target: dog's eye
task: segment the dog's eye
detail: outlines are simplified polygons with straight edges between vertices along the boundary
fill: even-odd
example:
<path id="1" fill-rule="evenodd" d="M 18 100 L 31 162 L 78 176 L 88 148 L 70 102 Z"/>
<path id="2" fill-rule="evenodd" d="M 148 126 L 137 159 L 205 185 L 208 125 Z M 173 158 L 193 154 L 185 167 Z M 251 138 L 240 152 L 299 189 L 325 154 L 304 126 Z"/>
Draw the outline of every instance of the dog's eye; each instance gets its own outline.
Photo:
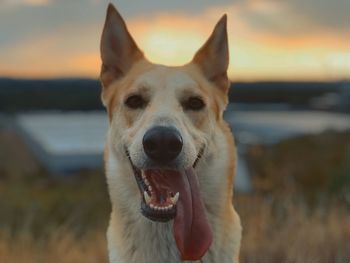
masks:
<path id="1" fill-rule="evenodd" d="M 143 108 L 146 104 L 146 102 L 142 96 L 138 95 L 132 95 L 126 99 L 125 104 L 128 107 L 132 109 L 136 109 Z"/>
<path id="2" fill-rule="evenodd" d="M 205 106 L 204 100 L 199 97 L 190 97 L 188 100 L 183 103 L 183 107 L 187 110 L 191 110 L 196 111 L 203 109 Z"/>

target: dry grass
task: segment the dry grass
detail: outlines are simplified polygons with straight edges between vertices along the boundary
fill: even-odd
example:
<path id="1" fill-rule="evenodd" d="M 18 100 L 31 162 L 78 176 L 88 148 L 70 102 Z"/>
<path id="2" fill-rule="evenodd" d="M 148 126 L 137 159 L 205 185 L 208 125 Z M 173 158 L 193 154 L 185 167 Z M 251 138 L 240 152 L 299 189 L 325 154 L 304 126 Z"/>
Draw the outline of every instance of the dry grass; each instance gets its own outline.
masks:
<path id="1" fill-rule="evenodd" d="M 250 148 L 248 152 L 248 158 L 253 176 L 253 185 L 256 192 L 264 193 L 274 196 L 284 195 L 288 194 L 302 198 L 310 205 L 326 204 L 330 200 L 337 199 L 340 201 L 347 201 L 350 205 L 350 132 L 333 132 L 329 131 L 318 135 L 311 135 L 288 139 L 272 146 L 262 146 L 256 145 Z"/>
<path id="2" fill-rule="evenodd" d="M 331 206 L 325 210 L 321 208 L 316 209 L 311 212 L 299 203 L 299 205 L 288 202 L 288 197 L 284 200 L 265 200 L 260 197 L 242 197 L 237 199 L 237 206 L 241 217 L 244 230 L 241 253 L 241 262 L 246 263 L 341 263 L 350 262 L 350 218 L 348 209 L 345 207 Z"/>
<path id="3" fill-rule="evenodd" d="M 312 213 L 302 205 L 293 204 L 285 200 L 271 201 L 259 196 L 237 196 L 235 202 L 241 217 L 244 229 L 241 253 L 241 263 L 345 263 L 350 262 L 350 222 L 349 211 L 344 206 L 332 206 L 326 210 L 316 208 Z M 106 243 L 104 229 L 99 228 L 92 233 L 79 237 L 70 229 L 57 230 L 44 238 L 35 239 L 33 236 L 7 237 L 3 234 L 0 238 L 0 262 L 13 263 L 34 263 L 49 262 L 72 263 L 107 262 Z"/>
<path id="4" fill-rule="evenodd" d="M 86 263 L 107 262 L 107 256 L 105 235 L 101 232 L 97 232 L 93 234 L 86 235 L 84 238 L 78 239 L 71 233 L 68 230 L 51 235 L 47 240 L 36 240 L 32 237 L 10 238 L 0 238 L 0 262 L 13 263 L 77 263 L 82 262 Z"/>

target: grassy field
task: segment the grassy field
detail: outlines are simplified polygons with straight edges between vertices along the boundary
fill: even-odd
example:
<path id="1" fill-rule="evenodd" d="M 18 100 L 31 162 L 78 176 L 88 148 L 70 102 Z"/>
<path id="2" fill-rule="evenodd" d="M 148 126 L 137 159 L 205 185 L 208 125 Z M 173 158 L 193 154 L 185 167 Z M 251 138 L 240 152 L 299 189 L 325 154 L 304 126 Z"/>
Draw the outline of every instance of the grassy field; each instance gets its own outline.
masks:
<path id="1" fill-rule="evenodd" d="M 244 227 L 241 255 L 241 263 L 303 263 L 307 262 L 324 263 L 350 263 L 350 208 L 349 203 L 350 147 L 350 133 L 327 133 L 317 136 L 310 136 L 286 141 L 272 147 L 255 146 L 250 149 L 248 155 L 252 173 L 254 190 L 250 195 L 235 194 L 234 203 L 239 213 Z M 69 263 L 90 262 L 107 262 L 105 231 L 107 226 L 110 208 L 105 182 L 102 171 L 81 171 L 73 176 L 65 178 L 56 178 L 49 175 L 32 156 L 17 136 L 9 132 L 1 132 L 0 140 L 0 262 L 10 263 L 53 262 Z"/>

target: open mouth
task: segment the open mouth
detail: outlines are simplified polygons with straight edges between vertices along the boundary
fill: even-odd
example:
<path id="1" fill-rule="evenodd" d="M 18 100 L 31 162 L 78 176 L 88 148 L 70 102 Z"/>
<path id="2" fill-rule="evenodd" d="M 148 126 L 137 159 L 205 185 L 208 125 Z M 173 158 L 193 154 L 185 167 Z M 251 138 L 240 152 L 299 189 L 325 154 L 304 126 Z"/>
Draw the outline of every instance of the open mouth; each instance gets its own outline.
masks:
<path id="1" fill-rule="evenodd" d="M 174 181 L 180 172 L 172 170 L 153 169 L 141 170 L 134 165 L 127 149 L 126 150 L 126 154 L 129 160 L 133 170 L 135 178 L 142 196 L 141 207 L 141 211 L 144 216 L 153 221 L 162 222 L 166 222 L 175 218 L 176 214 L 176 206 L 180 196 L 180 192 L 176 190 L 176 183 Z M 197 157 L 192 166 L 193 170 L 195 168 L 203 154 L 204 150 L 203 146 L 198 153 Z"/>
<path id="2" fill-rule="evenodd" d="M 182 170 L 156 169 L 151 169 L 139 170 L 133 163 L 126 148 L 126 152 L 134 172 L 135 177 L 141 194 L 141 213 L 150 220 L 158 222 L 165 222 L 174 219 L 173 232 L 177 247 L 180 253 L 182 260 L 198 260 L 205 254 L 212 242 L 212 231 L 206 216 L 204 205 L 200 194 L 198 178 L 195 173 L 195 168 L 203 154 L 205 148 L 201 148 L 192 166 Z"/>

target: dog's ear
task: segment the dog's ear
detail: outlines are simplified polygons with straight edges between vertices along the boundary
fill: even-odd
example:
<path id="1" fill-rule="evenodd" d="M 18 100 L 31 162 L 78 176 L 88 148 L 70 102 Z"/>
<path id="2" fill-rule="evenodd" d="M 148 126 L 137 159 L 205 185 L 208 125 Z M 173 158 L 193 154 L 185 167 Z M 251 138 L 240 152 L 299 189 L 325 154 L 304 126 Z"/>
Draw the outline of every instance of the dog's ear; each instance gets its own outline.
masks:
<path id="1" fill-rule="evenodd" d="M 227 18 L 226 13 L 219 21 L 216 25 L 211 35 L 204 45 L 198 50 L 193 59 L 192 62 L 198 65 L 201 70 L 208 80 L 216 85 L 225 92 L 228 90 L 228 85 L 229 83 L 227 75 L 227 70 L 229 62 L 228 38 L 227 35 Z"/>
<path id="2" fill-rule="evenodd" d="M 109 86 L 111 82 L 126 75 L 134 63 L 142 58 L 144 54 L 140 50 L 130 34 L 123 19 L 116 9 L 112 4 L 109 4 L 103 31 L 101 39 L 100 48 L 102 63 L 100 78 L 103 86 L 105 88 Z"/>

